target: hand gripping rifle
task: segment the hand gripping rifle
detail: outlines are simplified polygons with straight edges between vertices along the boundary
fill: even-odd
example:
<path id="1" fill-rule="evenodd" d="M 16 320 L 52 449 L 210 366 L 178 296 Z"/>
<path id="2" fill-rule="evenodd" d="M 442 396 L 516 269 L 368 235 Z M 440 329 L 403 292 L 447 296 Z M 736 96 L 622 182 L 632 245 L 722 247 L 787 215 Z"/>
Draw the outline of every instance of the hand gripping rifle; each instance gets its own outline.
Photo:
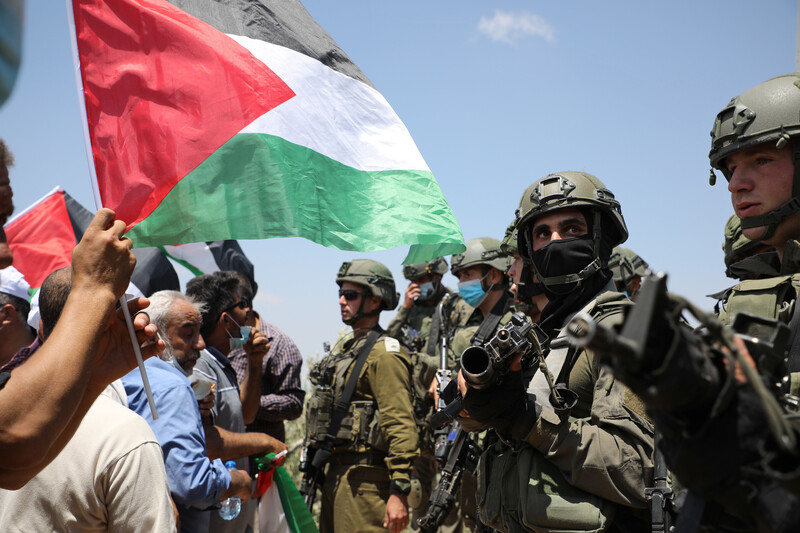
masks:
<path id="1" fill-rule="evenodd" d="M 567 337 L 572 344 L 594 350 L 610 364 L 614 373 L 651 406 L 658 410 L 680 416 L 690 413 L 695 417 L 706 420 L 716 415 L 725 405 L 735 384 L 730 371 L 720 371 L 714 360 L 727 359 L 727 369 L 740 368 L 763 405 L 768 427 L 779 447 L 786 453 L 796 454 L 796 436 L 775 397 L 776 383 L 785 371 L 783 363 L 789 332 L 784 324 L 739 313 L 734 322 L 735 329 L 743 333 L 738 334 L 683 298 L 667 293 L 665 274 L 644 277 L 634 313 L 628 312 L 620 332 L 596 322 L 587 315 L 577 315 L 567 325 Z M 650 500 L 653 531 L 668 531 L 669 525 L 666 510 L 673 496 L 666 482 L 666 467 L 660 452 L 655 450 L 655 487 L 646 489 Z M 762 378 L 733 341 L 736 336 L 744 342 L 766 379 Z M 683 311 L 688 311 L 702 326 L 693 331 L 687 328 L 681 317 Z"/>

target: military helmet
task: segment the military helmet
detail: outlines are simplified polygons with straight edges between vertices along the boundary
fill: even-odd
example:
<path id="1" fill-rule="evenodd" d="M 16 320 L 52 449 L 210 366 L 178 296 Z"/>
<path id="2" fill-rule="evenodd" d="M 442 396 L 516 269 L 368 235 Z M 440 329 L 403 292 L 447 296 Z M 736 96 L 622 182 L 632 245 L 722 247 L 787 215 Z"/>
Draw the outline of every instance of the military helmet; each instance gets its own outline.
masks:
<path id="1" fill-rule="evenodd" d="M 381 298 L 381 309 L 392 310 L 398 305 L 400 295 L 395 291 L 395 285 L 391 271 L 383 263 L 368 259 L 357 259 L 342 264 L 337 275 L 336 282 L 341 288 L 342 283 L 347 281 L 368 287 L 374 296 Z"/>
<path id="2" fill-rule="evenodd" d="M 448 266 L 446 261 L 442 256 L 429 261 L 405 265 L 403 267 L 403 274 L 406 279 L 411 280 L 427 275 L 438 274 L 444 275 L 448 270 Z"/>
<path id="3" fill-rule="evenodd" d="M 617 246 L 614 249 L 608 263 L 608 268 L 612 271 L 615 283 L 626 284 L 632 279 L 636 277 L 645 277 L 649 272 L 649 265 L 637 254 L 629 249 Z"/>
<path id="4" fill-rule="evenodd" d="M 503 240 L 501 242 L 500 248 L 502 252 L 510 256 L 520 253 L 519 252 L 517 241 L 516 219 L 509 224 L 506 230 Z"/>
<path id="5" fill-rule="evenodd" d="M 584 172 L 567 171 L 548 175 L 536 181 L 524 191 L 517 213 L 516 223 L 518 230 L 517 240 L 520 254 L 528 259 L 532 253 L 532 243 L 528 242 L 529 238 L 528 231 L 522 230 L 542 214 L 568 207 L 589 208 L 601 215 L 604 220 L 601 230 L 605 233 L 608 245 L 613 248 L 628 239 L 628 231 L 618 202 L 611 191 L 596 177 Z"/>
<path id="6" fill-rule="evenodd" d="M 730 178 L 725 163 L 725 158 L 736 151 L 767 142 L 775 142 L 778 149 L 792 137 L 800 134 L 800 74 L 794 73 L 773 78 L 752 88 L 733 98 L 717 115 L 711 132 L 712 144 L 709 157 L 712 167 L 721 170 L 728 180 Z"/>
<path id="7" fill-rule="evenodd" d="M 711 134 L 712 140 L 709 158 L 712 168 L 710 179 L 711 186 L 717 181 L 712 169 L 720 170 L 728 181 L 732 178 L 725 159 L 734 152 L 768 142 L 777 149 L 785 147 L 791 138 L 800 135 L 800 74 L 792 73 L 770 79 L 736 96 L 717 114 Z M 777 208 L 767 213 L 746 218 L 740 221 L 743 229 L 766 226 L 767 230 L 761 239 L 769 239 L 783 220 L 800 209 L 800 165 L 794 163 L 792 196 Z M 794 142 L 793 147 L 793 161 L 800 161 L 800 142 Z"/>
<path id="8" fill-rule="evenodd" d="M 495 268 L 501 272 L 506 273 L 510 265 L 509 257 L 501 249 L 501 244 L 498 240 L 487 237 L 480 237 L 467 242 L 465 251 L 461 253 L 453 255 L 451 259 L 451 272 L 455 275 L 460 271 L 472 266 L 479 265 L 486 265 Z"/>
<path id="9" fill-rule="evenodd" d="M 759 241 L 754 241 L 747 238 L 743 235 L 740 220 L 735 214 L 730 217 L 726 223 L 724 233 L 724 241 L 722 246 L 724 254 L 724 261 L 727 268 L 749 255 L 748 252 L 752 250 L 760 245 Z"/>

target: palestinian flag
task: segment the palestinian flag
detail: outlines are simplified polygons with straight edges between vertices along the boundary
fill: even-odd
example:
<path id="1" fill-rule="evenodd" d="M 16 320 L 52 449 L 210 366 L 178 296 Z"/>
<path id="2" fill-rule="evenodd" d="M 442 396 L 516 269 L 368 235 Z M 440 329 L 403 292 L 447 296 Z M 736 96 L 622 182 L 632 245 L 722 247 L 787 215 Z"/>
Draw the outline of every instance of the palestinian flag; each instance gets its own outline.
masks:
<path id="1" fill-rule="evenodd" d="M 155 246 L 216 240 L 302 237 L 329 247 L 347 250 L 370 251 L 412 244 L 407 263 L 464 251 L 460 228 L 436 181 L 402 122 L 379 92 L 297 0 L 171 0 L 72 0 L 76 57 L 98 204 L 114 209 L 128 225 L 128 235 L 137 246 Z"/>
<path id="2" fill-rule="evenodd" d="M 14 266 L 23 274 L 33 289 L 38 289 L 48 275 L 56 270 L 70 265 L 72 251 L 82 237 L 94 215 L 60 188 L 56 188 L 41 199 L 17 215 L 5 225 L 8 243 L 14 254 Z M 135 288 L 132 292 L 148 296 L 156 291 L 165 289 L 180 290 L 180 284 L 177 275 L 169 260 L 158 248 L 135 249 L 137 264 L 130 281 Z"/>
<path id="3" fill-rule="evenodd" d="M 169 258 L 185 267 L 197 276 L 214 272 L 231 270 L 239 272 L 249 279 L 255 295 L 258 286 L 255 280 L 254 265 L 247 257 L 239 244 L 236 240 L 227 240 L 179 245 L 168 245 L 160 248 Z"/>
<path id="4" fill-rule="evenodd" d="M 260 533 L 319 533 L 313 517 L 292 479 L 283 466 L 287 456 L 287 451 L 278 454 L 270 453 L 256 459 L 257 470 L 254 497 L 259 499 L 259 523 Z"/>

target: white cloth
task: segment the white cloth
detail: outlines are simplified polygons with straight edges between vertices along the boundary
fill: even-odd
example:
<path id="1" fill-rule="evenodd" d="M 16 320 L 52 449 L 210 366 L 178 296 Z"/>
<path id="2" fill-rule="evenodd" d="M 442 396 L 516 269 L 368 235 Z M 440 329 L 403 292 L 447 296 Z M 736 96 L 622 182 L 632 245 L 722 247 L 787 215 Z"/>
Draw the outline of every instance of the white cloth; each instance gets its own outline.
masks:
<path id="1" fill-rule="evenodd" d="M 55 531 L 88 532 L 106 531 L 115 533 L 138 532 L 174 532 L 176 528 L 161 448 L 145 420 L 113 399 L 117 395 L 110 386 L 91 406 L 72 439 L 50 465 L 17 491 L 0 490 L 0 523 L 4 532 L 34 532 Z"/>

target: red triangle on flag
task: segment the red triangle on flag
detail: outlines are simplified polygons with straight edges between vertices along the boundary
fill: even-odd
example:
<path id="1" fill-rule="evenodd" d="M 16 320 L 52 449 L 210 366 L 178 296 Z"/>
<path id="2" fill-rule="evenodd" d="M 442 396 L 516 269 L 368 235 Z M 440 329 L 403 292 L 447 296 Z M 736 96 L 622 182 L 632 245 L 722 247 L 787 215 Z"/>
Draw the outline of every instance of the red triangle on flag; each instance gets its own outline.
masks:
<path id="1" fill-rule="evenodd" d="M 64 191 L 58 190 L 49 195 L 9 222 L 5 227 L 8 243 L 14 254 L 14 267 L 22 273 L 32 288 L 39 288 L 46 277 L 55 270 L 71 265 L 71 253 L 77 242 L 64 197 Z"/>
<path id="2" fill-rule="evenodd" d="M 148 216 L 175 184 L 244 127 L 260 116 L 294 96 L 294 92 L 271 70 L 232 38 L 163 0 L 72 0 L 73 10 L 89 132 L 100 195 L 104 206 L 114 209 L 118 217 L 131 227 Z"/>

